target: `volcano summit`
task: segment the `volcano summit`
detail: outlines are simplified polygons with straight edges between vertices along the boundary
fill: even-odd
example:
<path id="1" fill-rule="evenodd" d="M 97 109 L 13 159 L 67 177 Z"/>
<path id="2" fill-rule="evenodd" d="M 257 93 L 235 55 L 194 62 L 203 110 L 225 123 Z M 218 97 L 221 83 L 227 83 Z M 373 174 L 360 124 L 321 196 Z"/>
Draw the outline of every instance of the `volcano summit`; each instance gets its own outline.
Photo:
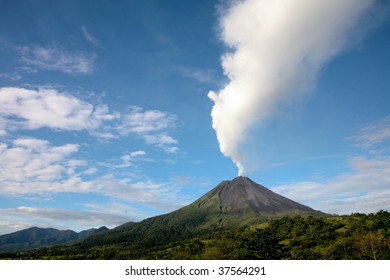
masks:
<path id="1" fill-rule="evenodd" d="M 211 207 L 216 207 L 215 203 L 219 201 L 219 212 L 237 215 L 249 212 L 254 212 L 261 215 L 266 215 L 299 213 L 304 213 L 314 215 L 324 215 L 322 213 L 304 205 L 298 203 L 275 193 L 261 185 L 257 184 L 247 177 L 239 176 L 230 181 L 228 180 L 223 181 L 212 190 L 192 204 L 198 204 L 198 208 Z"/>

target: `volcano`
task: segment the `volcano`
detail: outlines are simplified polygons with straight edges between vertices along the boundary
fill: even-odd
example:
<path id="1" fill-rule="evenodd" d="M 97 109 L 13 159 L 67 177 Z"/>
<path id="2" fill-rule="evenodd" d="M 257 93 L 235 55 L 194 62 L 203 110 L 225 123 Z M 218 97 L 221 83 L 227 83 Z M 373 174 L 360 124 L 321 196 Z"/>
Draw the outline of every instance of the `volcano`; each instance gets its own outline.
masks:
<path id="1" fill-rule="evenodd" d="M 296 202 L 273 192 L 267 188 L 259 184 L 244 176 L 239 176 L 230 181 L 228 180 L 223 181 L 213 189 L 192 204 L 200 208 L 214 208 L 218 205 L 219 211 L 216 212 L 237 215 L 242 215 L 245 213 L 252 212 L 266 216 L 278 214 L 304 213 L 314 215 L 323 215 L 324 213 L 314 210 L 309 207 Z"/>
<path id="2" fill-rule="evenodd" d="M 159 245 L 189 238 L 197 237 L 230 228 L 258 224 L 268 220 L 285 216 L 295 216 L 299 215 L 310 216 L 325 216 L 326 214 L 281 196 L 243 176 L 239 176 L 232 180 L 224 180 L 210 191 L 189 205 L 167 214 L 149 218 L 139 222 L 125 224 L 100 235 L 92 236 L 78 244 L 82 248 L 89 248 L 95 246 L 119 244 L 127 246 L 145 247 Z"/>

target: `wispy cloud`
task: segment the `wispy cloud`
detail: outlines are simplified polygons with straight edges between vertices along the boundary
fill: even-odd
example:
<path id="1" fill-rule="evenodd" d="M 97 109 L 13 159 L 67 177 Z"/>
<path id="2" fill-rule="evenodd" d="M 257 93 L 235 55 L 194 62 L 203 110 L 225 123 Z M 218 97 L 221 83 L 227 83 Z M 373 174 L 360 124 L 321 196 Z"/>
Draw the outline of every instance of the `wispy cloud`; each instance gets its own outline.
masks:
<path id="1" fill-rule="evenodd" d="M 138 150 L 140 151 L 136 151 L 124 154 L 125 155 L 121 156 L 119 160 L 117 159 L 106 160 L 105 162 L 98 162 L 99 165 L 107 168 L 114 169 L 124 168 L 133 167 L 137 167 L 136 163 L 142 161 L 153 161 L 152 159 L 143 157 L 147 154 L 145 151 Z"/>
<path id="2" fill-rule="evenodd" d="M 0 78 L 1 78 L 13 81 L 17 81 L 21 79 L 21 76 L 19 74 L 13 73 L 0 73 Z"/>
<path id="3" fill-rule="evenodd" d="M 144 151 L 138 150 L 140 151 L 136 151 L 123 155 L 121 158 L 123 165 L 123 167 L 128 167 L 134 165 L 134 162 L 139 161 L 139 159 L 144 157 L 146 154 L 146 152 Z"/>
<path id="4" fill-rule="evenodd" d="M 200 69 L 192 67 L 186 66 L 179 66 L 177 67 L 180 73 L 185 77 L 193 79 L 199 82 L 199 83 L 208 84 L 216 84 L 219 80 L 217 77 L 215 70 L 211 69 Z"/>
<path id="5" fill-rule="evenodd" d="M 88 74 L 93 71 L 96 55 L 92 54 L 88 54 L 80 52 L 76 53 L 72 53 L 60 47 L 56 46 L 43 47 L 41 46 L 25 46 L 16 48 L 20 53 L 20 61 L 24 69 L 33 72 L 42 70 L 62 72 L 68 74 Z"/>
<path id="6" fill-rule="evenodd" d="M 60 229 L 69 229 L 68 223 L 71 222 L 73 230 L 79 231 L 87 229 L 100 227 L 104 225 L 108 227 L 113 227 L 122 224 L 131 220 L 131 218 L 123 214 L 115 214 L 84 210 L 74 210 L 51 208 L 40 208 L 34 207 L 21 206 L 14 208 L 0 209 L 0 217 L 2 221 L 0 224 L 0 234 L 4 234 L 31 227 L 31 226 L 50 227 L 54 227 Z M 6 219 L 12 216 L 12 222 Z"/>
<path id="7" fill-rule="evenodd" d="M 99 40 L 89 32 L 88 31 L 86 26 L 82 25 L 81 28 L 81 30 L 85 37 L 85 39 L 95 47 L 98 47 L 100 44 Z"/>
<path id="8" fill-rule="evenodd" d="M 178 148 L 171 145 L 175 145 L 178 144 L 177 140 L 173 138 L 166 133 L 159 133 L 161 134 L 149 135 L 144 135 L 145 142 L 148 144 L 154 145 L 163 149 L 165 152 L 170 153 L 176 153 L 178 152 Z"/>
<path id="9" fill-rule="evenodd" d="M 183 206 L 186 202 L 178 198 L 182 187 L 173 182 L 157 182 L 149 178 L 140 178 L 137 176 L 132 178 L 128 173 L 127 176 L 115 176 L 118 174 L 107 174 L 96 178 L 91 181 L 97 193 L 111 199 L 117 203 L 125 203 L 139 210 L 133 212 L 140 212 L 136 215 L 142 217 L 150 216 L 154 214 L 168 211 L 172 211 Z M 146 205 L 149 209 L 145 209 Z"/>
<path id="10" fill-rule="evenodd" d="M 126 135 L 131 133 L 135 134 L 144 139 L 145 143 L 149 145 L 153 145 L 162 149 L 167 153 L 177 153 L 180 149 L 176 146 L 179 142 L 168 134 L 167 130 L 176 128 L 178 121 L 177 116 L 170 113 L 157 110 L 144 110 L 141 108 L 136 106 L 132 106 L 129 113 L 125 114 L 122 119 L 122 124 L 117 127 L 119 134 Z"/>
<path id="11" fill-rule="evenodd" d="M 89 211 L 71 210 L 67 210 L 52 208 L 37 208 L 22 206 L 15 208 L 15 212 L 29 215 L 35 219 L 53 220 L 62 221 L 71 221 L 92 222 L 98 225 L 107 224 L 116 224 L 121 223 L 128 221 L 127 217 L 115 215 L 96 212 Z"/>
<path id="12" fill-rule="evenodd" d="M 174 154 L 178 153 L 180 149 L 178 147 L 174 146 L 167 146 L 163 145 L 161 146 L 164 151 L 168 154 Z"/>
<path id="13" fill-rule="evenodd" d="M 375 212 L 379 210 L 386 210 L 390 209 L 390 192 L 389 188 L 390 180 L 390 157 L 377 157 L 373 158 L 361 157 L 354 157 L 349 160 L 349 164 L 351 171 L 343 173 L 337 176 L 320 181 L 315 181 L 293 182 L 273 187 L 272 190 L 283 195 L 320 210 L 328 213 L 347 214 L 354 212 Z"/>
<path id="14" fill-rule="evenodd" d="M 177 124 L 177 116 L 167 112 L 163 112 L 158 110 L 144 110 L 137 106 L 132 106 L 129 113 L 124 115 L 122 122 L 122 125 L 118 127 L 120 133 L 123 134 L 135 133 L 142 134 L 152 133 L 171 128 L 175 128 Z"/>
<path id="15" fill-rule="evenodd" d="M 389 115 L 363 128 L 355 135 L 351 137 L 346 138 L 355 142 L 357 147 L 369 148 L 376 144 L 378 144 L 390 140 L 390 115 Z"/>
<path id="16" fill-rule="evenodd" d="M 163 183 L 156 183 L 149 179 L 139 180 L 132 181 L 134 180 L 130 178 L 120 179 L 111 174 L 108 174 L 97 178 L 93 180 L 93 183 L 100 193 L 102 193 L 108 196 L 122 199 L 126 201 L 138 202 L 138 203 L 150 201 L 158 201 L 162 199 L 166 195 L 169 193 L 172 194 L 176 193 L 176 190 L 168 185 Z"/>
<path id="17" fill-rule="evenodd" d="M 133 158 L 142 156 L 146 155 L 146 152 L 141 150 L 137 150 L 139 151 L 135 151 L 130 153 L 130 157 Z"/>
<path id="18" fill-rule="evenodd" d="M 354 147 L 361 148 L 360 152 L 362 155 L 352 157 L 348 159 L 349 172 L 345 172 L 333 177 L 321 180 L 315 181 L 293 182 L 273 187 L 272 189 L 281 194 L 329 213 L 346 214 L 354 212 L 375 212 L 379 210 L 390 210 L 390 158 L 388 149 L 382 149 L 382 144 L 390 139 L 390 116 L 387 116 L 364 127 L 355 135 L 346 139 L 356 143 Z M 372 149 L 380 149 L 378 153 L 367 153 L 367 148 Z"/>

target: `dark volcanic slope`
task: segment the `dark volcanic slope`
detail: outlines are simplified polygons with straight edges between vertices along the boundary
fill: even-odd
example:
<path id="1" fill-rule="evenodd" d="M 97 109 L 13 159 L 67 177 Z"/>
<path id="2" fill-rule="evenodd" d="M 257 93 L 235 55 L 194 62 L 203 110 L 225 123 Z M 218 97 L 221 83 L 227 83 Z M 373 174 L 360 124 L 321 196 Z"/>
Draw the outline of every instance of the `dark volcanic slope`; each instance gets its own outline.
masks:
<path id="1" fill-rule="evenodd" d="M 214 203 L 215 199 L 219 201 L 219 206 L 222 213 L 240 214 L 244 212 L 253 211 L 259 214 L 265 215 L 295 212 L 299 212 L 317 215 L 321 215 L 322 213 L 304 205 L 298 203 L 275 193 L 268 189 L 254 182 L 246 177 L 240 176 L 230 181 L 223 181 L 215 188 L 195 202 L 194 204 L 198 204 L 198 207 L 207 207 L 210 202 Z"/>

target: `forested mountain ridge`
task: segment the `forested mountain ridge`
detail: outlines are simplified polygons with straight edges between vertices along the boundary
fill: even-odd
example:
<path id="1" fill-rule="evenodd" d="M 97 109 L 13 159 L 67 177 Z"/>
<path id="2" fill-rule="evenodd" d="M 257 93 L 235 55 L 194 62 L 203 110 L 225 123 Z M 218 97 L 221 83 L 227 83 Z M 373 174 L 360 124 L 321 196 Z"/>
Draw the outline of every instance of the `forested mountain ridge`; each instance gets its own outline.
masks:
<path id="1" fill-rule="evenodd" d="M 14 252 L 25 251 L 43 247 L 48 246 L 63 244 L 74 241 L 82 239 L 90 236 L 96 234 L 108 231 L 108 228 L 104 227 L 97 229 L 91 229 L 82 231 L 78 233 L 74 231 L 70 230 L 59 230 L 51 228 L 46 228 L 32 227 L 27 229 L 26 229 L 12 233 L 3 235 L 0 236 L 0 252 Z"/>

